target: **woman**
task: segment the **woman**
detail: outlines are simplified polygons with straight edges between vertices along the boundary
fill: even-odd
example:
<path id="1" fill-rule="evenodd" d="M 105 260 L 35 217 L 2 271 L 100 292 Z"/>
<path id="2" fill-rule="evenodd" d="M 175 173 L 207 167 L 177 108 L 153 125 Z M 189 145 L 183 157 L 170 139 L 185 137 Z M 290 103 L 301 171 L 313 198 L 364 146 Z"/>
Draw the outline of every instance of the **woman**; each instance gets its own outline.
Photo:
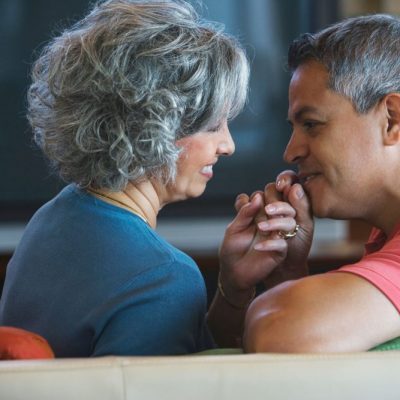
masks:
<path id="1" fill-rule="evenodd" d="M 206 293 L 201 275 L 193 260 L 166 242 L 154 231 L 159 210 L 168 203 L 201 195 L 213 174 L 213 167 L 220 157 L 234 153 L 234 145 L 227 124 L 241 109 L 246 99 L 248 76 L 248 64 L 244 52 L 237 42 L 209 23 L 202 23 L 190 5 L 181 1 L 144 1 L 112 0 L 98 4 L 84 19 L 55 39 L 44 50 L 33 68 L 33 82 L 29 91 L 29 119 L 35 133 L 35 139 L 59 174 L 69 185 L 37 212 L 28 225 L 23 238 L 9 265 L 0 311 L 0 323 L 34 331 L 47 339 L 58 357 L 148 354 L 182 354 L 196 352 L 214 347 L 214 343 L 206 325 Z M 252 289 L 245 287 L 238 289 L 244 299 Z"/>

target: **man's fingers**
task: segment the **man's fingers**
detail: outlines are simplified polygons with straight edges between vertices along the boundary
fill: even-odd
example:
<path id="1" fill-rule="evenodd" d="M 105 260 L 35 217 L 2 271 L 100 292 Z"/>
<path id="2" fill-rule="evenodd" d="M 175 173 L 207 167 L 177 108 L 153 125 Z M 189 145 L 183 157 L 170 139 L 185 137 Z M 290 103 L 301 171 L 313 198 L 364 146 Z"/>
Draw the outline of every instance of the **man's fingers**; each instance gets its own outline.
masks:
<path id="1" fill-rule="evenodd" d="M 288 194 L 292 185 L 298 182 L 299 180 L 295 172 L 291 170 L 285 170 L 278 175 L 276 179 L 276 188 L 279 192 L 283 194 L 283 197 L 286 201 L 288 198 Z"/>
<path id="2" fill-rule="evenodd" d="M 303 188 L 299 183 L 295 183 L 291 188 L 288 194 L 288 199 L 290 203 L 296 211 L 296 220 L 299 225 L 303 228 L 312 228 L 313 225 L 312 218 L 311 204 L 309 199 L 305 193 Z"/>

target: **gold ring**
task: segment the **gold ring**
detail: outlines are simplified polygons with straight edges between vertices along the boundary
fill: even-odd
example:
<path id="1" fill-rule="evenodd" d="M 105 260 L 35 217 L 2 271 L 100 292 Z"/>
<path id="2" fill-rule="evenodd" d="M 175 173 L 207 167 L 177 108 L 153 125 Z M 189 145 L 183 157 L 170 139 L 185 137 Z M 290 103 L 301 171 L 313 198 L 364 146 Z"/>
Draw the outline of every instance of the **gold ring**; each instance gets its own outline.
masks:
<path id="1" fill-rule="evenodd" d="M 287 240 L 296 236 L 298 231 L 300 227 L 299 224 L 296 224 L 295 228 L 291 232 L 279 231 L 278 233 L 280 237 L 286 240 Z"/>

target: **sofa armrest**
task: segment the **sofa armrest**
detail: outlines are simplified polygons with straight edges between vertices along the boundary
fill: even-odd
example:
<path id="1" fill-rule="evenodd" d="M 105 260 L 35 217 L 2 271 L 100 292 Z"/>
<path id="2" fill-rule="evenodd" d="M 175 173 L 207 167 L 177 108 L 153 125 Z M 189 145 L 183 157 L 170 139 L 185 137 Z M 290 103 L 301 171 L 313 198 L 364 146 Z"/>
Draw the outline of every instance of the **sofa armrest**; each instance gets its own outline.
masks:
<path id="1" fill-rule="evenodd" d="M 389 351 L 370 353 L 296 355 L 268 354 L 246 355 L 209 356 L 143 357 L 103 357 L 87 359 L 72 359 L 5 361 L 0 362 L 0 398 L 10 400 L 82 399 L 105 400 L 157 399 L 170 400 L 186 399 L 195 400 L 214 399 L 218 400 L 269 399 L 277 400 L 284 399 L 308 400 L 333 399 L 349 400 L 360 399 L 374 399 L 397 400 L 400 392 L 400 381 L 397 374 L 400 369 L 400 352 Z"/>

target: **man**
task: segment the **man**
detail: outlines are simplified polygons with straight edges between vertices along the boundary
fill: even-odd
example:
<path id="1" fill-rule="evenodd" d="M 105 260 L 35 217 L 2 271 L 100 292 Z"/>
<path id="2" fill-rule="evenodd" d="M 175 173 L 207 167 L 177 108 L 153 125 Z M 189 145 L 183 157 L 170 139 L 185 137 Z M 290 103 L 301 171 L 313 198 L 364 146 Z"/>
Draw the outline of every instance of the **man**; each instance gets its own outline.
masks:
<path id="1" fill-rule="evenodd" d="M 281 281 L 286 280 L 285 272 L 304 269 L 312 235 L 310 208 L 315 216 L 338 219 L 361 219 L 375 226 L 366 247 L 365 256 L 357 263 L 345 266 L 333 272 L 287 281 L 272 287 L 254 301 L 247 312 L 244 341 L 245 350 L 249 352 L 320 352 L 365 351 L 400 335 L 400 57 L 400 19 L 385 15 L 374 15 L 344 20 L 314 35 L 305 34 L 292 44 L 289 51 L 289 64 L 292 74 L 289 90 L 289 105 L 288 118 L 293 130 L 284 155 L 285 161 L 298 165 L 297 175 L 286 171 L 279 176 L 276 184 L 266 186 L 266 201 L 276 200 L 279 195 L 296 209 L 299 228 L 296 237 L 287 237 L 288 251 L 286 260 L 276 272 L 281 272 Z"/>

